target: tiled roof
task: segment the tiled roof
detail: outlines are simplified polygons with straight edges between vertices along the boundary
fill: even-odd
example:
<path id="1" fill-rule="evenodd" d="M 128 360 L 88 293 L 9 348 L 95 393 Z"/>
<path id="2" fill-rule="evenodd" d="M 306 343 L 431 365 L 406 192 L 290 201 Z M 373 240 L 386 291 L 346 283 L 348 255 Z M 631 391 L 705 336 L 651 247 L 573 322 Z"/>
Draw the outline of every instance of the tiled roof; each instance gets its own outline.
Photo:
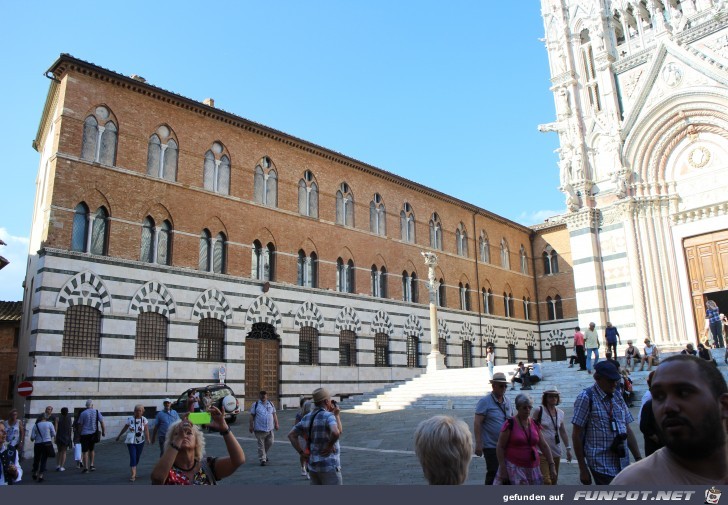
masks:
<path id="1" fill-rule="evenodd" d="M 13 302 L 5 301 L 0 301 L 0 321 L 18 321 L 21 319 L 22 311 L 22 301 Z"/>

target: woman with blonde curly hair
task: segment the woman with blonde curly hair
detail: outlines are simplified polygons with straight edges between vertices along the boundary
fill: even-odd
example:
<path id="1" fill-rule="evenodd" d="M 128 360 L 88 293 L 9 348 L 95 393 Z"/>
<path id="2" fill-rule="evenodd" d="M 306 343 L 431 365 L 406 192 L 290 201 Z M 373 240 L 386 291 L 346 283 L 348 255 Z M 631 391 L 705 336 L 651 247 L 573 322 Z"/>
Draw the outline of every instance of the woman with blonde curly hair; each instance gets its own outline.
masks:
<path id="1" fill-rule="evenodd" d="M 417 426 L 414 436 L 416 454 L 419 460 L 426 478 L 431 485 L 460 485 L 466 480 L 473 451 L 472 437 L 468 425 L 461 420 L 446 416 L 435 416 L 422 422 Z"/>
<path id="2" fill-rule="evenodd" d="M 228 426 L 221 411 L 213 406 L 209 409 L 212 419 L 208 426 L 222 435 L 228 452 L 228 456 L 219 458 L 209 457 L 204 458 L 205 441 L 203 434 L 199 428 L 185 419 L 173 423 L 168 430 L 163 454 L 151 473 L 152 484 L 183 485 L 215 485 L 217 481 L 230 475 L 241 465 L 245 463 L 245 456 L 243 450 Z"/>

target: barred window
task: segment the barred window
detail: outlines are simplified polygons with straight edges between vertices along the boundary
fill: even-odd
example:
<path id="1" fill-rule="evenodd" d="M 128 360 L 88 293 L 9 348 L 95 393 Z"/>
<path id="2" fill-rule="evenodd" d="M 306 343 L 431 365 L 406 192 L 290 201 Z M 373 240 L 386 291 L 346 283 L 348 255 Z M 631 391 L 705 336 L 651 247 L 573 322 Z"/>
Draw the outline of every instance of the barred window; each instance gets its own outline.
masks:
<path id="1" fill-rule="evenodd" d="M 508 344 L 507 351 L 507 357 L 508 363 L 515 363 L 516 361 L 516 351 L 515 344 Z"/>
<path id="2" fill-rule="evenodd" d="M 339 337 L 339 364 L 343 366 L 356 366 L 357 362 L 356 335 L 353 331 L 347 330 L 341 330 Z"/>
<path id="3" fill-rule="evenodd" d="M 98 309 L 85 305 L 77 305 L 68 308 L 65 315 L 63 340 L 62 345 L 62 356 L 90 357 L 99 358 L 100 348 L 101 318 L 101 313 Z"/>
<path id="4" fill-rule="evenodd" d="M 445 338 L 439 336 L 438 341 L 438 350 L 442 355 L 444 359 L 445 364 L 447 367 L 447 343 Z"/>
<path id="5" fill-rule="evenodd" d="M 375 333 L 375 366 L 389 366 L 389 338 L 387 334 L 381 333 Z"/>
<path id="6" fill-rule="evenodd" d="M 135 355 L 135 359 L 164 360 L 167 356 L 167 347 L 168 321 L 166 317 L 160 314 L 153 312 L 145 312 L 138 314 L 136 332 Z"/>
<path id="7" fill-rule="evenodd" d="M 472 342 L 465 340 L 462 343 L 462 350 L 463 368 L 472 368 Z"/>
<path id="8" fill-rule="evenodd" d="M 301 328 L 299 332 L 299 364 L 304 365 L 315 365 L 319 364 L 319 338 L 318 331 L 315 327 L 307 326 Z"/>
<path id="9" fill-rule="evenodd" d="M 203 318 L 198 324 L 198 348 L 197 359 L 200 361 L 206 361 L 219 362 L 224 361 L 224 342 L 225 326 L 223 322 L 217 319 L 211 318 Z"/>
<path id="10" fill-rule="evenodd" d="M 407 366 L 411 368 L 416 368 L 420 367 L 419 358 L 419 350 L 420 345 L 419 338 L 412 335 L 407 335 Z"/>
<path id="11" fill-rule="evenodd" d="M 535 357 L 535 351 L 534 346 L 528 344 L 527 349 L 527 361 L 532 362 L 534 361 Z"/>

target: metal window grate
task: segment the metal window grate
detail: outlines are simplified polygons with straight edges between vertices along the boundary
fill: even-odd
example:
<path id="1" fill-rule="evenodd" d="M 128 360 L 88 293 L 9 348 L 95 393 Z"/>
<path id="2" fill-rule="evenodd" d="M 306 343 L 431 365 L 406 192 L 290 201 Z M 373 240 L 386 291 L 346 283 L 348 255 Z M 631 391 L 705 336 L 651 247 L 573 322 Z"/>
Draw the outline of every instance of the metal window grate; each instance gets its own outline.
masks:
<path id="1" fill-rule="evenodd" d="M 198 348 L 197 359 L 201 361 L 206 361 L 219 362 L 224 361 L 224 340 L 225 326 L 223 322 L 217 319 L 211 318 L 205 318 L 200 321 L 198 325 Z"/>
<path id="2" fill-rule="evenodd" d="M 146 312 L 139 314 L 137 321 L 135 353 L 135 359 L 164 360 L 167 356 L 167 339 L 168 321 L 165 316 L 152 312 Z"/>
<path id="3" fill-rule="evenodd" d="M 92 307 L 84 305 L 78 305 L 67 308 L 64 324 L 64 333 L 62 347 L 62 355 L 67 356 L 90 357 L 98 357 L 100 350 L 100 341 L 101 315 L 100 311 Z"/>
<path id="4" fill-rule="evenodd" d="M 347 330 L 341 330 L 339 338 L 339 364 L 345 366 L 357 366 L 356 334 L 354 332 Z"/>
<path id="5" fill-rule="evenodd" d="M 447 358 L 447 343 L 445 338 L 440 337 L 439 339 L 438 337 L 438 349 L 444 358 L 445 366 L 447 366 L 448 359 Z"/>
<path id="6" fill-rule="evenodd" d="M 319 361 L 318 331 L 313 327 L 307 326 L 301 328 L 299 334 L 299 364 L 306 365 L 317 365 Z"/>
<path id="7" fill-rule="evenodd" d="M 419 338 L 415 336 L 409 335 L 407 338 L 407 366 L 411 368 L 419 368 Z"/>
<path id="8" fill-rule="evenodd" d="M 375 366 L 389 366 L 389 339 L 387 335 L 383 333 L 376 333 L 374 341 L 375 343 Z"/>
<path id="9" fill-rule="evenodd" d="M 465 340 L 462 343 L 462 350 L 463 368 L 472 368 L 472 342 Z"/>
<path id="10" fill-rule="evenodd" d="M 516 351 L 515 344 L 508 344 L 507 351 L 507 355 L 508 363 L 515 363 L 516 361 Z"/>
<path id="11" fill-rule="evenodd" d="M 535 358 L 535 351 L 534 346 L 528 344 L 527 349 L 527 361 L 532 362 Z"/>

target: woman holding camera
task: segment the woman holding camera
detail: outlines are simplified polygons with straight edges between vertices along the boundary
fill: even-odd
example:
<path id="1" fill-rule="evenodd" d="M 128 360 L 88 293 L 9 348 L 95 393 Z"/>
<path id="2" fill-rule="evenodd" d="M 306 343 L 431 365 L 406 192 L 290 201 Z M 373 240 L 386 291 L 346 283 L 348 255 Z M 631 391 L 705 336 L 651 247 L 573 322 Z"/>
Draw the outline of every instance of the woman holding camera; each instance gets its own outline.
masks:
<path id="1" fill-rule="evenodd" d="M 533 402 L 529 394 L 521 393 L 515 398 L 516 415 L 506 421 L 501 429 L 496 448 L 496 452 L 499 464 L 494 485 L 504 484 L 519 485 L 542 485 L 544 482 L 540 467 L 539 449 L 545 458 L 548 465 L 551 478 L 556 479 L 557 474 L 554 460 L 549 446 L 541 435 L 541 428 L 530 416 L 533 406 Z"/>
<path id="2" fill-rule="evenodd" d="M 228 453 L 227 457 L 204 457 L 205 442 L 203 434 L 198 427 L 186 419 L 175 422 L 169 427 L 165 442 L 164 453 L 152 471 L 151 478 L 153 484 L 180 485 L 215 485 L 217 481 L 229 476 L 241 465 L 245 463 L 245 456 L 243 450 L 227 424 L 221 411 L 216 406 L 211 406 L 209 410 L 211 418 L 209 425 L 213 431 L 219 431 L 225 442 Z"/>
<path id="3" fill-rule="evenodd" d="M 136 479 L 136 474 L 137 468 L 145 443 L 149 441 L 150 437 L 148 427 L 148 420 L 143 416 L 144 408 L 141 404 L 135 405 L 134 415 L 129 417 L 126 423 L 116 438 L 116 442 L 128 430 L 125 442 L 129 451 L 131 474 L 129 481 L 133 483 Z"/>

